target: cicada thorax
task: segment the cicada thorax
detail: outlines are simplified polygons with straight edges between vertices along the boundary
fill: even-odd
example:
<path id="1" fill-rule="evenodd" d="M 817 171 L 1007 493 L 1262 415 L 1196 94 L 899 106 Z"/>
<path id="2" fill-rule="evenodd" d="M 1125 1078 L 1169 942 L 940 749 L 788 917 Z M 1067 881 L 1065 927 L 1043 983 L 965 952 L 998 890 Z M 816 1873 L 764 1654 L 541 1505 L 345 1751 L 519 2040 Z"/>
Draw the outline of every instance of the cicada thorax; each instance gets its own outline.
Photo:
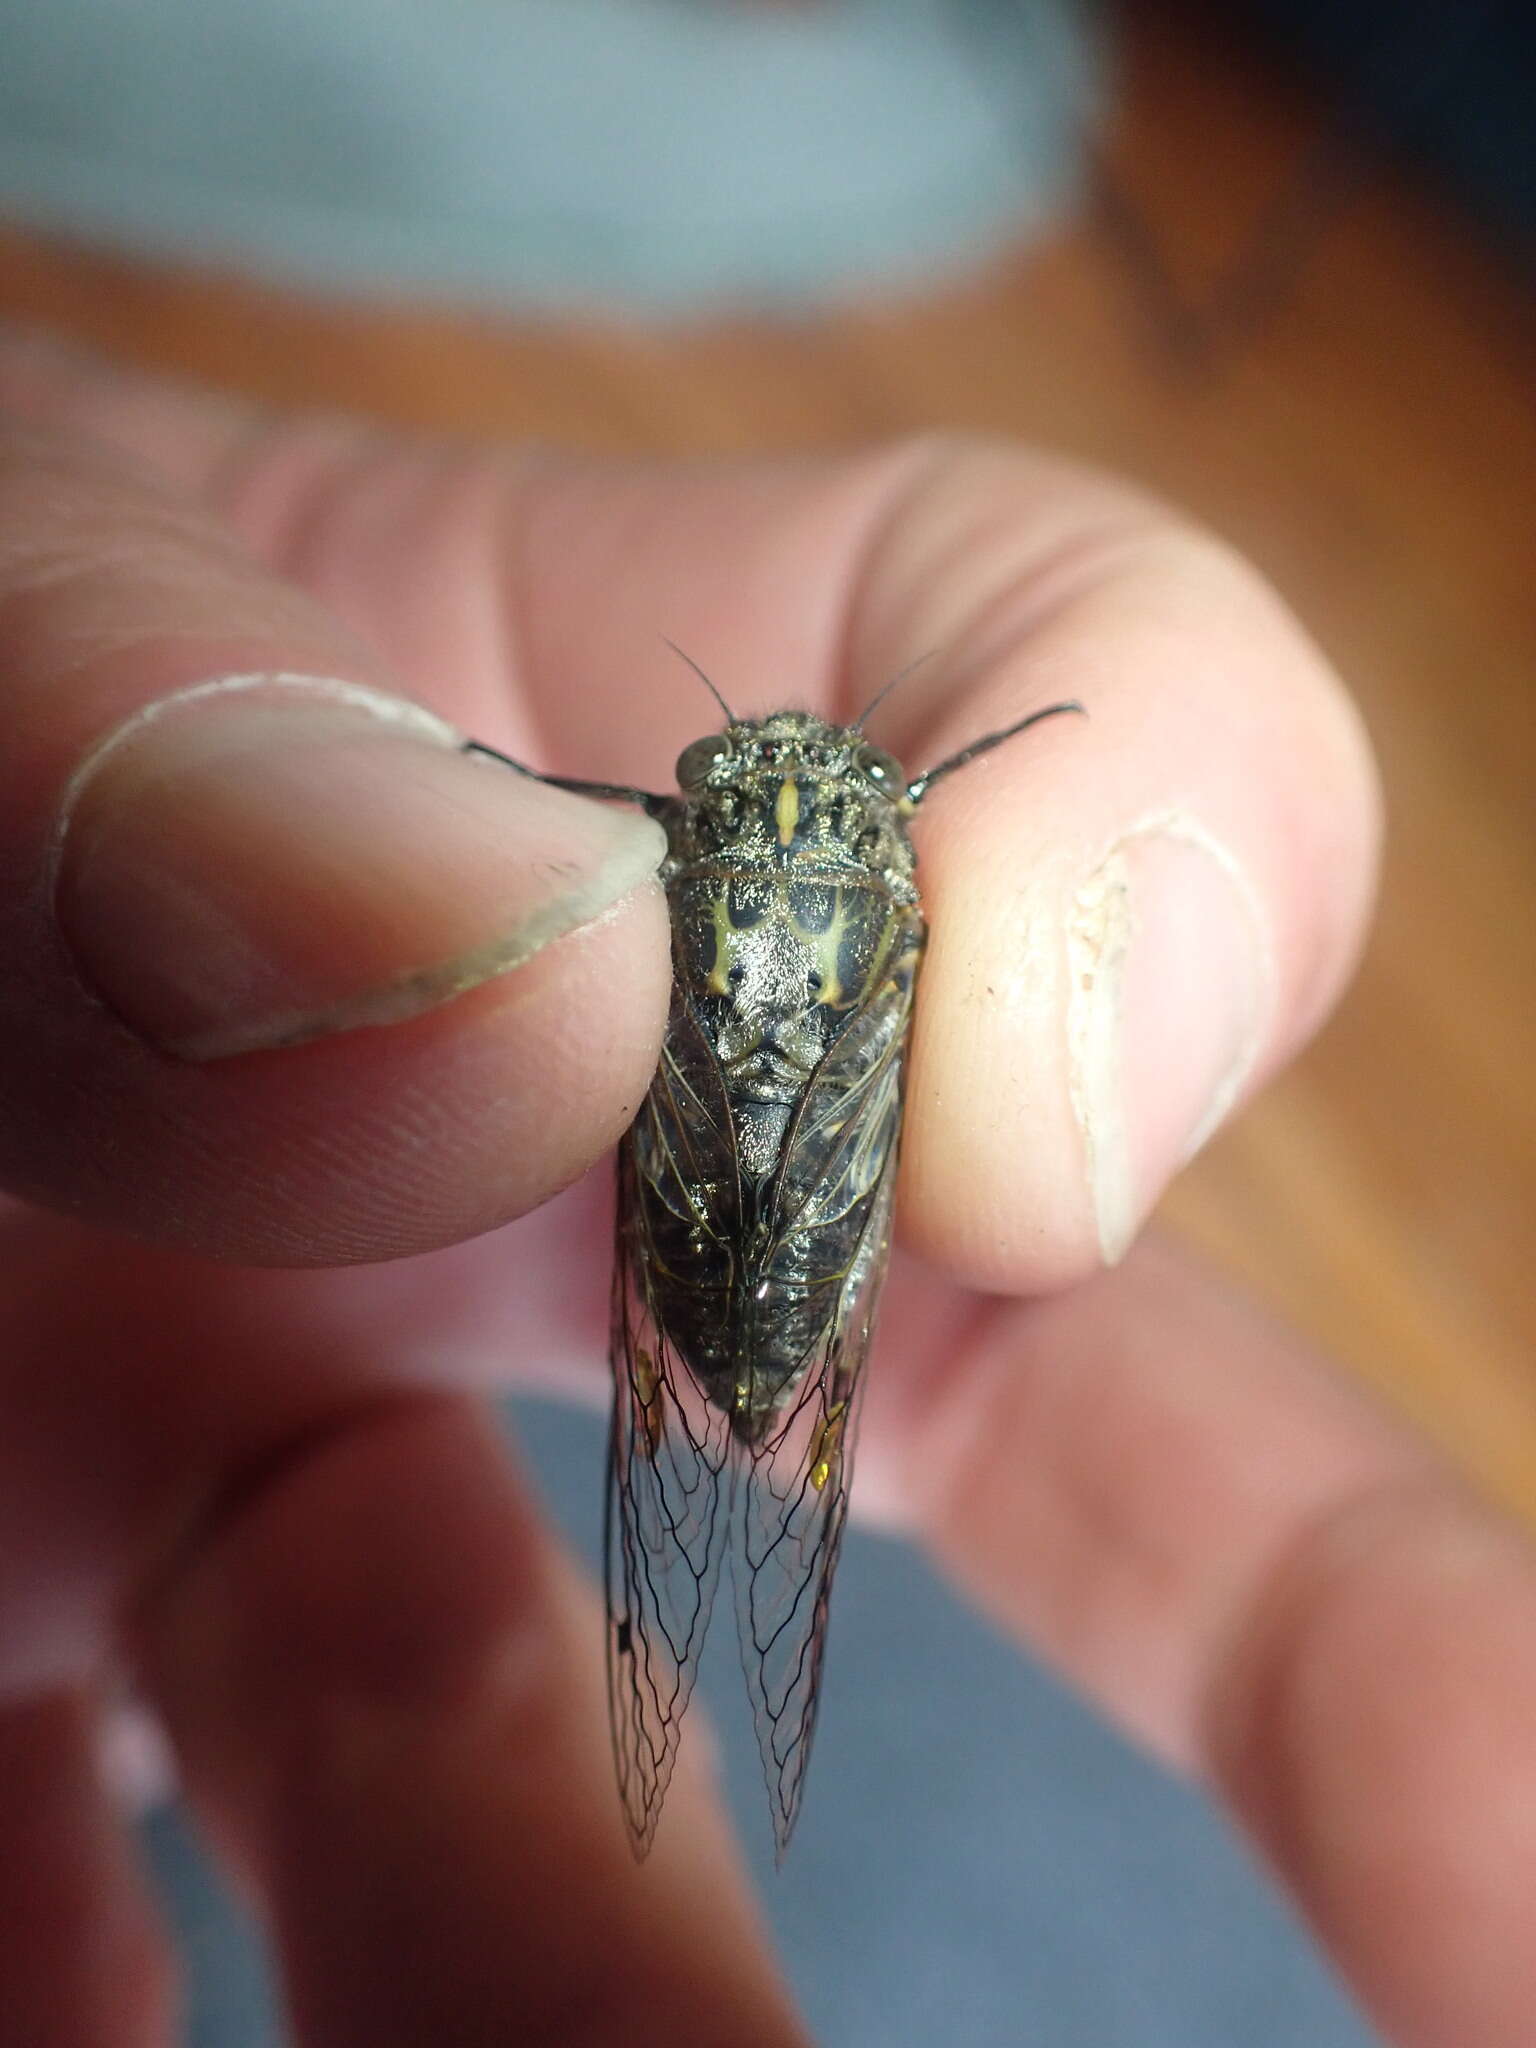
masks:
<path id="1" fill-rule="evenodd" d="M 895 804 L 853 771 L 848 737 L 801 714 L 781 714 L 755 730 L 738 772 L 672 807 L 665 879 L 674 930 L 674 1002 L 658 1085 L 669 1113 L 640 1119 L 633 1136 L 640 1188 L 651 1200 L 650 1241 L 658 1318 L 708 1398 L 748 1443 L 764 1438 L 811 1362 L 821 1358 L 861 1261 L 875 1256 L 867 1226 L 899 1133 L 901 1061 L 923 935 L 909 840 Z M 728 1142 L 712 1152 L 713 1174 L 678 1170 L 677 1090 L 686 1090 Z"/>

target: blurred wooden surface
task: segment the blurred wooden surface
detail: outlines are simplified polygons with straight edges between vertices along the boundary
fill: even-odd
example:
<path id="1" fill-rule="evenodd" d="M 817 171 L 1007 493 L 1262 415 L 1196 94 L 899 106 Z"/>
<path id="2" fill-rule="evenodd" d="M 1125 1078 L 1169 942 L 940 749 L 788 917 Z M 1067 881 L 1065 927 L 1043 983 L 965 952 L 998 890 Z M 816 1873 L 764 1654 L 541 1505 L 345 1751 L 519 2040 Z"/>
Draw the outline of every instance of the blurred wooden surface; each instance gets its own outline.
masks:
<path id="1" fill-rule="evenodd" d="M 1460 224 L 1378 167 L 1323 229 L 1270 322 L 1211 368 L 1180 367 L 1152 338 L 1113 240 L 1091 219 L 942 298 L 810 324 L 659 334 L 607 329 L 531 332 L 486 317 L 316 308 L 232 281 L 155 272 L 0 232 L 0 312 L 42 320 L 127 357 L 283 401 L 344 406 L 407 422 L 670 453 L 827 444 L 939 425 L 1016 432 L 1116 466 L 1181 501 L 1249 551 L 1281 587 L 1357 688 L 1383 760 L 1392 820 L 1382 919 L 1358 986 L 1321 1043 L 1188 1173 L 1167 1204 L 1178 1224 L 1433 1432 L 1500 1494 L 1536 1514 L 1536 1058 L 1536 712 L 1536 362 L 1529 305 Z M 1138 28 L 1110 143 L 1117 180 L 1156 227 L 1173 271 L 1194 288 L 1227 261 L 1291 171 L 1317 116 L 1240 65 Z"/>

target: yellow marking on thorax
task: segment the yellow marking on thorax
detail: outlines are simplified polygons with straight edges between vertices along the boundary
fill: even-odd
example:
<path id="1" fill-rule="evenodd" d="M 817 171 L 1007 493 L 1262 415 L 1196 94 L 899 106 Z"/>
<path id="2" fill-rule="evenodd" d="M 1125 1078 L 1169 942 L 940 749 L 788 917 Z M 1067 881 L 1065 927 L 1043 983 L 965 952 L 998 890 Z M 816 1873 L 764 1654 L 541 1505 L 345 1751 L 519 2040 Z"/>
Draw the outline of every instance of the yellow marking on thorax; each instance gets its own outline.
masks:
<path id="1" fill-rule="evenodd" d="M 775 805 L 775 817 L 779 842 L 782 847 L 787 848 L 791 845 L 800 816 L 800 798 L 797 783 L 793 773 L 783 777 Z"/>
<path id="2" fill-rule="evenodd" d="M 836 912 L 827 932 L 817 941 L 818 967 L 823 979 L 817 1000 L 829 1009 L 840 1006 L 845 998 L 840 978 L 840 949 L 847 921 L 842 892 L 838 891 Z"/>
<path id="3" fill-rule="evenodd" d="M 728 998 L 732 992 L 728 976 L 734 953 L 735 929 L 730 920 L 728 896 L 723 885 L 715 894 L 712 909 L 714 936 L 714 958 L 707 984 L 708 992 Z"/>
<path id="4" fill-rule="evenodd" d="M 813 952 L 821 983 L 816 999 L 820 1005 L 830 1008 L 842 1008 L 849 996 L 841 981 L 841 952 L 844 938 L 859 912 L 858 894 L 837 886 L 834 892 L 833 913 L 825 931 L 809 931 L 797 923 L 796 928 Z M 862 990 L 852 991 L 856 999 Z"/>

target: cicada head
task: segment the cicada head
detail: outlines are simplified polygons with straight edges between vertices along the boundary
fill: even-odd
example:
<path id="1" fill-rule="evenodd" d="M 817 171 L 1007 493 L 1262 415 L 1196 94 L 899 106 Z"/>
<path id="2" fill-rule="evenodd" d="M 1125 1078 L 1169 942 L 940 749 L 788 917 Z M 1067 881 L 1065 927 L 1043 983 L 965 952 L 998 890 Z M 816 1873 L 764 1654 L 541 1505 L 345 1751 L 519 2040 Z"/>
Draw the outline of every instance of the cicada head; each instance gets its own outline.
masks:
<path id="1" fill-rule="evenodd" d="M 734 720 L 723 730 L 691 742 L 677 759 L 683 851 L 730 855 L 767 871 L 811 867 L 824 873 L 850 869 L 879 876 L 905 898 L 911 894 L 915 860 L 905 823 L 913 808 L 903 767 L 857 728 L 838 726 L 807 712 L 785 710 L 760 720 Z"/>

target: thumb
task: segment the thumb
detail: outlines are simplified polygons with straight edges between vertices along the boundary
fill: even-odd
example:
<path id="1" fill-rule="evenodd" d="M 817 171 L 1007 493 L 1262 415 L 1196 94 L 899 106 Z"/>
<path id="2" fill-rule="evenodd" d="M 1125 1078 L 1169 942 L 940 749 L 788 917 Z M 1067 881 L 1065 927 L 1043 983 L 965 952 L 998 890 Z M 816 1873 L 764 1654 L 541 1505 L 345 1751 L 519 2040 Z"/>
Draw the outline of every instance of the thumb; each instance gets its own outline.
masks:
<path id="1" fill-rule="evenodd" d="M 647 818 L 592 804 L 465 755 L 451 725 L 394 695 L 343 627 L 239 555 L 225 536 L 84 448 L 0 434 L 0 885 L 0 1062 L 7 1077 L 0 1126 L 0 1184 L 29 1199 L 245 1262 L 332 1263 L 412 1253 L 489 1227 L 536 1204 L 599 1157 L 634 1111 L 656 1059 L 668 984 L 664 907 L 651 879 L 664 845 Z"/>

